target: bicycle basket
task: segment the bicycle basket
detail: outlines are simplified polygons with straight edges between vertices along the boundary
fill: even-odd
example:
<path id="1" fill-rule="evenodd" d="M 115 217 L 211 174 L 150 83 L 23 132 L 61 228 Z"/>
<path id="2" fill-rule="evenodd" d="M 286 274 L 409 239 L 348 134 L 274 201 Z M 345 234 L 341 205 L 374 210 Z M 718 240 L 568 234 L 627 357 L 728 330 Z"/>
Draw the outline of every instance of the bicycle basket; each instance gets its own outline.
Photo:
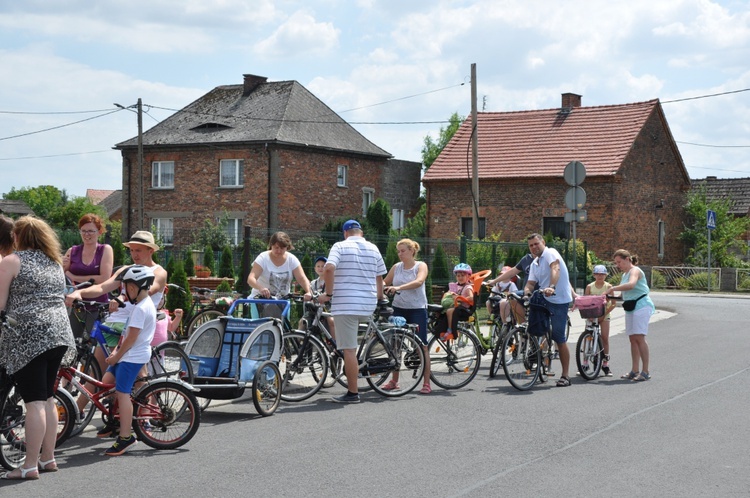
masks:
<path id="1" fill-rule="evenodd" d="M 589 319 L 602 317 L 605 313 L 606 305 L 606 295 L 587 295 L 583 296 L 575 297 L 575 306 L 579 311 L 581 318 Z"/>

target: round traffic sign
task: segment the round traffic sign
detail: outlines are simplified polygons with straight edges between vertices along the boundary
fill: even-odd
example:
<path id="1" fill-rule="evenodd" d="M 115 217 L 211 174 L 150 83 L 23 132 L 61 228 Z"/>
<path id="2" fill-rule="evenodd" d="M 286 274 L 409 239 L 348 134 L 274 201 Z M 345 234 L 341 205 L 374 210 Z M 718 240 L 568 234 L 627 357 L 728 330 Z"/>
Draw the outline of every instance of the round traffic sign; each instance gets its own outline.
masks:
<path id="1" fill-rule="evenodd" d="M 576 186 L 568 189 L 566 193 L 565 199 L 565 203 L 567 208 L 574 211 L 582 209 L 582 208 L 586 201 L 586 194 L 584 190 L 580 186 Z"/>
<path id="2" fill-rule="evenodd" d="M 585 167 L 583 163 L 579 161 L 570 161 L 566 166 L 564 170 L 564 178 L 567 184 L 571 186 L 577 186 L 581 184 L 584 180 L 586 176 L 586 171 Z"/>

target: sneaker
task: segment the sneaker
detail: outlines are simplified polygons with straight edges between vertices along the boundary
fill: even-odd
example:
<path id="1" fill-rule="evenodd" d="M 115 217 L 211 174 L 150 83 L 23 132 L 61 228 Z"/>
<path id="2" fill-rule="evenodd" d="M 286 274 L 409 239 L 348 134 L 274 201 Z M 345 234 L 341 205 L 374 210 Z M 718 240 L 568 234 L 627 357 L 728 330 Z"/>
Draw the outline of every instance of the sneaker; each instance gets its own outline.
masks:
<path id="1" fill-rule="evenodd" d="M 119 428 L 117 425 L 106 425 L 96 433 L 96 437 L 99 438 L 115 437 L 117 432 Z"/>
<path id="2" fill-rule="evenodd" d="M 110 456 L 118 456 L 122 455 L 125 451 L 137 444 L 137 441 L 134 435 L 131 434 L 128 438 L 124 438 L 118 436 L 116 440 L 110 449 L 105 452 L 105 455 Z"/>
<path id="3" fill-rule="evenodd" d="M 332 401 L 336 403 L 360 403 L 360 394 L 353 394 L 348 392 L 342 396 L 334 397 L 333 396 Z"/>
<path id="4" fill-rule="evenodd" d="M 602 368 L 602 372 L 603 372 L 605 377 L 612 377 L 613 375 L 609 367 L 610 366 L 604 366 L 603 364 Z"/>

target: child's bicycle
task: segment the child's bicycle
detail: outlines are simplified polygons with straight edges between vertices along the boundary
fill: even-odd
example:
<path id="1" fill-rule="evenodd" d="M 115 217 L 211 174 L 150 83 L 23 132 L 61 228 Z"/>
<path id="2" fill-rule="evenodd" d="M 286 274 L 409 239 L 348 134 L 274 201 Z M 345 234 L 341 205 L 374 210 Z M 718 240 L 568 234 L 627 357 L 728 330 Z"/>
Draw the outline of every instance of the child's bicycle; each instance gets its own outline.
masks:
<path id="1" fill-rule="evenodd" d="M 0 464 L 8 470 L 12 470 L 21 466 L 24 462 L 26 449 L 25 444 L 26 437 L 25 430 L 26 406 L 17 390 L 12 377 L 6 373 L 4 368 L 0 368 Z M 54 394 L 58 415 L 57 447 L 66 440 L 72 431 L 75 420 L 75 404 L 69 393 L 62 391 Z M 14 319 L 7 316 L 3 310 L 0 314 L 0 330 L 11 330 L 16 323 Z"/>
<path id="2" fill-rule="evenodd" d="M 603 364 L 606 359 L 601 338 L 601 326 L 598 319 L 605 315 L 607 299 L 619 299 L 605 295 L 587 295 L 576 297 L 575 302 L 575 308 L 579 311 L 581 318 L 586 319 L 586 328 L 577 341 L 576 350 L 576 362 L 580 375 L 586 380 L 594 380 L 600 374 Z"/>

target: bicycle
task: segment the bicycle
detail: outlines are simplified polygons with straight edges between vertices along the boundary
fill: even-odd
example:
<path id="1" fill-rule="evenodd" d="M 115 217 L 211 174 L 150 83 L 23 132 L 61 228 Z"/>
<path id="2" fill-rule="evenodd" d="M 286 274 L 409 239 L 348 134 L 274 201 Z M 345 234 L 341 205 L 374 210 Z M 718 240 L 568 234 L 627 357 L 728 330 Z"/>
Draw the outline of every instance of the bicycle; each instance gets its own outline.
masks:
<path id="1" fill-rule="evenodd" d="M 207 288 L 196 287 L 192 289 L 192 298 L 190 308 L 186 310 L 178 329 L 175 339 L 182 341 L 189 339 L 192 334 L 202 325 L 210 321 L 225 315 L 229 305 L 219 305 L 213 297 L 215 291 Z M 185 289 L 175 284 L 167 284 L 167 289 L 179 291 L 184 294 L 186 293 Z"/>
<path id="2" fill-rule="evenodd" d="M 593 380 L 599 376 L 603 363 L 607 360 L 601 338 L 601 325 L 598 319 L 605 315 L 607 300 L 616 298 L 606 295 L 586 295 L 575 298 L 575 306 L 579 311 L 581 318 L 586 319 L 585 331 L 580 336 L 576 345 L 576 362 L 579 374 L 587 381 Z"/>
<path id="3" fill-rule="evenodd" d="M 530 389 L 537 381 L 545 382 L 549 376 L 554 375 L 551 370 L 552 362 L 556 355 L 553 348 L 552 331 L 551 322 L 543 336 L 537 337 L 529 334 L 527 327 L 529 308 L 529 301 L 515 294 L 509 294 L 508 297 L 522 303 L 526 312 L 526 322 L 518 324 L 510 331 L 506 337 L 501 350 L 503 356 L 502 361 L 503 368 L 507 379 L 514 388 L 523 391 Z M 533 294 L 539 294 L 541 290 L 536 290 Z"/>
<path id="4" fill-rule="evenodd" d="M 12 376 L 7 374 L 4 368 L 0 367 L 0 464 L 9 471 L 21 466 L 25 459 L 25 428 L 26 406 L 16 388 Z M 65 392 L 56 392 L 53 396 L 55 400 L 58 414 L 58 428 L 56 446 L 60 445 L 69 437 L 72 430 L 75 418 L 75 405 L 71 396 Z M 0 330 L 11 329 L 16 325 L 15 320 L 7 316 L 3 310 L 0 314 Z"/>
<path id="5" fill-rule="evenodd" d="M 428 348 L 431 365 L 431 380 L 437 385 L 445 389 L 457 389 L 465 386 L 473 380 L 480 368 L 482 347 L 474 331 L 467 322 L 458 322 L 457 337 L 451 340 L 445 340 L 441 338 L 439 333 L 434 332 L 436 325 L 444 311 L 442 305 L 428 304 L 428 331 L 433 335 L 428 342 Z"/>
<path id="6" fill-rule="evenodd" d="M 196 433 L 200 424 L 200 412 L 197 400 L 193 393 L 196 389 L 182 381 L 168 378 L 162 378 L 148 381 L 131 396 L 133 407 L 133 429 L 138 439 L 154 449 L 174 449 L 186 444 Z M 60 391 L 59 384 L 63 380 L 72 385 L 98 409 L 102 412 L 102 418 L 106 424 L 113 425 L 119 417 L 115 392 L 115 384 L 106 384 L 90 376 L 71 366 L 64 366 L 58 372 L 55 390 Z M 97 390 L 93 393 L 86 388 L 87 383 L 93 385 Z M 105 399 L 113 397 L 112 403 L 105 404 Z"/>
<path id="7" fill-rule="evenodd" d="M 109 356 L 110 350 L 104 337 L 104 333 L 119 335 L 119 333 L 103 323 L 109 304 L 91 301 L 76 301 L 73 307 L 82 307 L 97 308 L 97 317 L 88 336 L 76 339 L 77 355 L 74 365 L 81 371 L 90 377 L 101 380 L 102 372 L 94 351 L 98 346 L 103 352 L 105 357 Z M 170 378 L 180 380 L 192 385 L 194 377 L 191 361 L 178 342 L 167 341 L 152 348 L 151 358 L 147 365 L 147 376 L 138 378 L 137 383 L 161 378 Z M 92 420 L 96 407 L 89 399 L 86 405 L 76 412 L 76 421 L 71 436 L 78 436 Z M 81 393 L 74 385 L 65 385 L 63 389 L 68 390 L 78 406 L 78 398 Z"/>
<path id="8" fill-rule="evenodd" d="M 494 342 L 494 346 L 492 350 L 492 358 L 489 371 L 489 377 L 494 378 L 501 368 L 504 358 L 502 351 L 503 344 L 507 335 L 512 329 L 518 325 L 515 314 L 510 308 L 506 320 L 502 321 L 499 312 L 493 321 L 493 330 L 492 334 Z M 509 293 L 499 293 L 491 289 L 489 298 L 496 306 L 501 300 L 506 299 L 510 300 Z"/>

